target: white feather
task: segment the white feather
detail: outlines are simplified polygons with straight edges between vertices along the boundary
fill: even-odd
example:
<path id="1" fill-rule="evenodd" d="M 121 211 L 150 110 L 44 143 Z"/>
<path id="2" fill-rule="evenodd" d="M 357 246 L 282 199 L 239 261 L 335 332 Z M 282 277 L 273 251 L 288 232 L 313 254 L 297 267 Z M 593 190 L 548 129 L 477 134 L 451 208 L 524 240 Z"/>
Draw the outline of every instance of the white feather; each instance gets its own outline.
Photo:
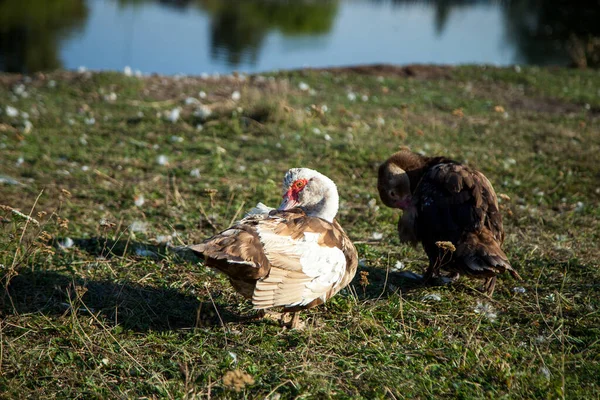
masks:
<path id="1" fill-rule="evenodd" d="M 275 306 L 283 305 L 288 306 L 305 305 L 320 297 L 324 300 L 327 293 L 333 286 L 343 278 L 346 267 L 346 259 L 342 250 L 336 247 L 321 246 L 318 242 L 320 234 L 311 232 L 305 232 L 302 238 L 294 240 L 290 236 L 278 235 L 268 228 L 258 225 L 257 230 L 264 246 L 266 256 L 275 268 L 296 272 L 300 276 L 292 277 L 294 273 L 288 274 L 288 280 L 282 279 L 281 274 L 271 274 L 258 282 L 255 294 L 259 297 L 264 297 L 264 294 L 258 295 L 257 291 L 266 290 L 272 290 Z M 283 257 L 290 261 L 284 265 L 277 265 L 277 258 L 281 259 Z M 290 293 L 299 289 L 299 294 L 290 299 Z M 277 284 L 277 289 L 273 288 L 272 284 Z M 305 279 L 299 279 L 303 274 Z"/>
<path id="2" fill-rule="evenodd" d="M 265 215 L 269 213 L 271 211 L 275 209 L 270 207 L 269 207 L 264 204 L 260 201 L 256 206 L 247 212 L 244 217 L 247 217 L 257 215 Z"/>

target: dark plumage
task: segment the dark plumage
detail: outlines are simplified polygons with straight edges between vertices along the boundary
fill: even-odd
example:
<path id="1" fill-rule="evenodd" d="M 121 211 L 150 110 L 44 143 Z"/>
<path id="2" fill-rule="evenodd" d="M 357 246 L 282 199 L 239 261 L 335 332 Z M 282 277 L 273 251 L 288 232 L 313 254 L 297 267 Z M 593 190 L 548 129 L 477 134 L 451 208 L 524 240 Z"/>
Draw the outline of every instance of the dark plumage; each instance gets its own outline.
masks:
<path id="1" fill-rule="evenodd" d="M 394 154 L 380 166 L 378 177 L 378 190 L 383 203 L 389 207 L 403 209 L 403 214 L 398 223 L 398 231 L 401 240 L 415 245 L 421 242 L 429 258 L 429 266 L 425 275 L 426 280 L 439 274 L 440 267 L 446 270 L 456 279 L 461 272 L 473 277 L 485 279 L 485 290 L 488 295 L 493 295 L 497 275 L 508 271 L 514 278 L 521 279 L 511 265 L 501 247 L 504 240 L 504 230 L 495 192 L 489 180 L 480 172 L 465 165 L 444 157 L 425 157 L 407 150 L 403 150 Z M 440 242 L 451 242 L 456 250 L 450 251 L 448 245 Z"/>

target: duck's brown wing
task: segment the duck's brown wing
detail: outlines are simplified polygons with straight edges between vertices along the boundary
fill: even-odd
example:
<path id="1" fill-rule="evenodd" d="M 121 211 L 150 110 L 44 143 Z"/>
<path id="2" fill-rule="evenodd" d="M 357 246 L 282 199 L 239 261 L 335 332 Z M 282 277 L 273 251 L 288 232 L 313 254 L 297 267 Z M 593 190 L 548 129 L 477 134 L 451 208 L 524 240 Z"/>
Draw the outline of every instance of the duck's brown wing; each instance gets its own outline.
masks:
<path id="1" fill-rule="evenodd" d="M 439 241 L 451 241 L 456 249 L 447 268 L 456 269 L 474 276 L 489 277 L 508 271 L 516 278 L 520 278 L 518 274 L 512 267 L 501 247 L 504 237 L 501 214 L 499 212 L 496 195 L 488 179 L 479 172 L 457 163 L 443 163 L 434 166 L 424 175 L 414 194 L 417 211 L 415 228 L 432 264 L 444 259 L 444 251 L 439 249 L 436 244 Z"/>
<path id="2" fill-rule="evenodd" d="M 207 265 L 216 268 L 233 279 L 247 281 L 256 280 L 267 275 L 270 265 L 256 228 L 259 221 L 265 217 L 253 216 L 240 221 L 233 226 L 199 244 L 188 246 L 189 249 L 198 254 L 204 256 Z"/>
<path id="3" fill-rule="evenodd" d="M 438 241 L 442 240 L 456 243 L 465 232 L 476 232 L 484 228 L 489 229 L 493 236 L 499 243 L 503 243 L 504 235 L 501 215 L 499 211 L 496 195 L 492 186 L 487 178 L 481 173 L 461 164 L 455 163 L 442 163 L 431 167 L 423 176 L 413 195 L 417 210 L 416 230 L 420 239 L 427 238 Z"/>

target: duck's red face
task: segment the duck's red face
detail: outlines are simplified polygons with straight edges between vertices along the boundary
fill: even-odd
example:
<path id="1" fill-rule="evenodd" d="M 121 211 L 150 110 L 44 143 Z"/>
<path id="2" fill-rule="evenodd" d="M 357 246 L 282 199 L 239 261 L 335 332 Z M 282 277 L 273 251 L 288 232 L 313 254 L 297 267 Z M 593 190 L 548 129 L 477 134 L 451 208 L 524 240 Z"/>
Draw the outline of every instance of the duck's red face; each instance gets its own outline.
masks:
<path id="1" fill-rule="evenodd" d="M 293 182 L 289 187 L 287 191 L 283 196 L 283 201 L 279 208 L 279 209 L 283 210 L 287 210 L 292 208 L 296 206 L 300 203 L 299 196 L 300 192 L 304 189 L 308 182 L 308 179 L 298 179 Z"/>

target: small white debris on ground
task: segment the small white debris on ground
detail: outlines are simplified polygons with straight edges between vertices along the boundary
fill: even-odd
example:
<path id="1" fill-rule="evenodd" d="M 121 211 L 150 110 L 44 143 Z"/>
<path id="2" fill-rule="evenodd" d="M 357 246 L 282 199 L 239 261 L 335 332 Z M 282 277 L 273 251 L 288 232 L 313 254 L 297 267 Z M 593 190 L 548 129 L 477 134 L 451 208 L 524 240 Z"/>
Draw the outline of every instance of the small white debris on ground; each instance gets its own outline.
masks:
<path id="1" fill-rule="evenodd" d="M 235 364 L 237 364 L 237 357 L 236 353 L 230 352 L 228 352 L 229 356 L 232 358 L 232 362 Z"/>
<path id="2" fill-rule="evenodd" d="M 14 94 L 22 97 L 25 98 L 29 97 L 29 93 L 26 90 L 26 89 L 25 85 L 21 84 L 17 84 L 13 89 Z"/>
<path id="3" fill-rule="evenodd" d="M 406 267 L 406 266 L 403 262 L 399 261 L 396 261 L 395 265 L 392 267 L 391 268 L 392 271 L 396 272 L 404 270 Z"/>
<path id="4" fill-rule="evenodd" d="M 24 123 L 22 130 L 23 133 L 26 134 L 30 133 L 33 128 L 33 124 L 28 120 L 25 120 Z"/>
<path id="5" fill-rule="evenodd" d="M 201 177 L 200 170 L 197 168 L 194 169 L 190 171 L 190 176 L 195 178 L 199 178 Z"/>
<path id="6" fill-rule="evenodd" d="M 7 116 L 14 118 L 14 117 L 18 117 L 19 114 L 19 110 L 14 107 L 7 105 L 5 109 Z"/>
<path id="7" fill-rule="evenodd" d="M 489 304 L 484 302 L 478 301 L 476 306 L 474 310 L 475 313 L 483 315 L 485 317 L 492 322 L 496 321 L 497 315 L 492 305 Z"/>
<path id="8" fill-rule="evenodd" d="M 232 100 L 236 101 L 240 100 L 241 96 L 240 92 L 238 91 L 234 91 L 231 96 Z"/>
<path id="9" fill-rule="evenodd" d="M 117 100 L 117 94 L 114 92 L 112 92 L 108 94 L 103 96 L 104 100 L 108 102 L 113 102 Z"/>
<path id="10" fill-rule="evenodd" d="M 156 242 L 160 244 L 167 244 L 171 242 L 172 240 L 172 235 L 158 235 L 156 238 Z"/>
<path id="11" fill-rule="evenodd" d="M 373 199 L 370 199 L 368 203 L 368 207 L 372 209 L 376 207 L 377 203 L 377 202 L 375 198 L 371 198 Z"/>
<path id="12" fill-rule="evenodd" d="M 133 232 L 137 232 L 142 233 L 146 232 L 148 227 L 148 223 L 143 221 L 142 221 L 137 220 L 132 222 L 129 226 L 129 230 Z"/>
<path id="13" fill-rule="evenodd" d="M 168 164 L 169 163 L 168 158 L 166 155 L 159 155 L 156 160 L 157 164 L 164 166 Z"/>
<path id="14" fill-rule="evenodd" d="M 194 116 L 199 118 L 202 120 L 204 120 L 209 117 L 212 113 L 211 109 L 207 106 L 205 105 L 201 105 L 200 107 L 195 110 L 193 114 Z"/>
<path id="15" fill-rule="evenodd" d="M 517 161 L 513 158 L 508 158 L 503 161 L 503 165 L 504 169 L 509 169 L 513 166 L 517 164 Z"/>
<path id="16" fill-rule="evenodd" d="M 141 207 L 143 206 L 145 202 L 145 198 L 144 198 L 143 194 L 138 195 L 134 196 L 134 203 L 137 207 Z"/>
<path id="17" fill-rule="evenodd" d="M 58 241 L 59 248 L 66 249 L 73 247 L 74 243 L 74 242 L 71 238 L 67 237 L 63 239 Z"/>
<path id="18" fill-rule="evenodd" d="M 178 107 L 173 109 L 168 113 L 167 120 L 173 123 L 176 123 L 180 117 L 180 115 L 181 109 Z"/>
<path id="19" fill-rule="evenodd" d="M 438 294 L 432 293 L 434 294 L 428 294 L 424 296 L 421 300 L 422 302 L 441 301 L 441 296 Z"/>
<path id="20" fill-rule="evenodd" d="M 308 91 L 310 89 L 309 85 L 304 82 L 300 82 L 298 86 L 300 90 L 304 91 Z"/>
<path id="21" fill-rule="evenodd" d="M 515 287 L 512 289 L 514 293 L 525 293 L 526 291 L 527 290 L 523 287 L 518 286 L 520 287 Z"/>
<path id="22" fill-rule="evenodd" d="M 374 240 L 381 240 L 383 238 L 383 234 L 379 232 L 373 232 L 371 238 Z"/>

